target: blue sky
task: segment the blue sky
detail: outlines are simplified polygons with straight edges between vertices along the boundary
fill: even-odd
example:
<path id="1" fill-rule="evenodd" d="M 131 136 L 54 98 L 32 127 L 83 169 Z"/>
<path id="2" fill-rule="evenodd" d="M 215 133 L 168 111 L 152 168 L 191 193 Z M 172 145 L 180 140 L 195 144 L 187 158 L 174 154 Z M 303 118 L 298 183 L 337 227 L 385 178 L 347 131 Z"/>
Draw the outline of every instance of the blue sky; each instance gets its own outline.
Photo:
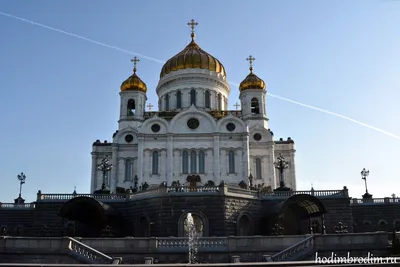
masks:
<path id="1" fill-rule="evenodd" d="M 400 1 L 381 0 L 323 1 L 87 1 L 0 1 L 0 59 L 1 76 L 0 119 L 2 143 L 0 157 L 1 182 L 0 197 L 1 202 L 11 202 L 18 194 L 17 174 L 25 171 L 27 178 L 22 195 L 29 201 L 34 201 L 38 189 L 50 193 L 72 192 L 75 185 L 78 192 L 89 192 L 92 144 L 96 139 L 109 140 L 116 129 L 119 110 L 119 86 L 131 73 L 133 52 L 164 61 L 179 52 L 190 41 L 190 30 L 186 24 L 192 18 L 199 22 L 196 32 L 196 40 L 201 47 L 219 59 L 226 68 L 229 82 L 237 84 L 248 75 L 248 65 L 245 59 L 250 54 L 256 58 L 254 65 L 255 73 L 266 81 L 269 93 L 344 115 L 399 136 L 400 93 L 400 30 Z M 299 189 L 309 189 L 312 183 L 315 189 L 339 189 L 346 185 L 353 197 L 359 197 L 366 191 L 359 172 L 365 167 L 371 171 L 368 181 L 369 191 L 377 197 L 389 196 L 393 193 L 400 195 L 397 165 L 399 161 L 400 139 L 341 118 L 268 96 L 267 101 L 270 126 L 277 138 L 293 138 L 297 144 L 296 167 Z M 149 102 L 156 106 L 157 100 L 155 90 L 162 64 L 139 56 L 138 74 L 147 84 Z M 110 48 L 10 17 L 5 13 L 40 23 L 122 49 Z M 231 86 L 230 110 L 238 98 L 238 88 Z"/>

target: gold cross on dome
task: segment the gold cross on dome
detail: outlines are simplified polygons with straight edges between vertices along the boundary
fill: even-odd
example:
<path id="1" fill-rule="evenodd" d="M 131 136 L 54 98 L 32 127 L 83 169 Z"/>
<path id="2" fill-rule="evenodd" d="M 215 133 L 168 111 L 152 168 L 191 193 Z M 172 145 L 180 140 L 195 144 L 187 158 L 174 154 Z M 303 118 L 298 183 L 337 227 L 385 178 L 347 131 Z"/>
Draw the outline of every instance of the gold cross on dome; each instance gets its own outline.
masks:
<path id="1" fill-rule="evenodd" d="M 234 106 L 236 109 L 237 111 L 238 109 L 240 106 L 241 105 L 236 102 Z"/>
<path id="2" fill-rule="evenodd" d="M 153 106 L 150 102 L 147 106 L 147 107 L 149 110 L 150 112 Z"/>
<path id="3" fill-rule="evenodd" d="M 199 24 L 193 19 L 191 20 L 189 20 L 191 21 L 186 24 L 191 28 L 191 36 L 193 40 L 195 36 L 195 30 L 194 32 L 195 27 Z"/>
<path id="4" fill-rule="evenodd" d="M 137 64 L 140 60 L 135 56 L 132 60 L 131 58 L 131 62 L 133 62 L 134 66 L 133 72 L 136 73 L 136 66 Z"/>
<path id="5" fill-rule="evenodd" d="M 249 61 L 250 68 L 249 68 L 252 73 L 253 67 L 253 61 L 256 59 L 254 57 L 250 55 L 247 59 L 246 57 L 246 60 Z"/>

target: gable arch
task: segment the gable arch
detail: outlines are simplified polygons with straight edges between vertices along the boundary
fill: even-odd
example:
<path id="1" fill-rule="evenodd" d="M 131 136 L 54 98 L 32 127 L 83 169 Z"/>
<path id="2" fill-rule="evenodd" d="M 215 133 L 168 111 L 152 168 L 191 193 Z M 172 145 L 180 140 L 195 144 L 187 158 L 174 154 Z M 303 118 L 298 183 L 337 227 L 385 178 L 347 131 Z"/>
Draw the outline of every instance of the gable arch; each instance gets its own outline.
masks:
<path id="1" fill-rule="evenodd" d="M 195 118 L 200 121 L 200 125 L 196 132 L 201 133 L 213 133 L 217 130 L 217 125 L 214 118 L 208 113 L 197 109 L 193 104 L 189 109 L 181 112 L 176 115 L 170 122 L 168 132 L 173 133 L 193 133 L 193 131 L 187 127 L 187 121 L 191 118 Z"/>
<path id="2" fill-rule="evenodd" d="M 164 134 L 168 133 L 169 125 L 169 124 L 164 118 L 156 116 L 154 116 L 144 121 L 140 128 L 139 127 L 139 132 L 142 134 Z M 156 133 L 153 132 L 151 128 L 152 125 L 156 123 L 159 124 L 161 126 L 159 131 Z"/>
<path id="3" fill-rule="evenodd" d="M 244 121 L 230 114 L 229 115 L 218 120 L 217 125 L 217 130 L 220 132 L 230 132 L 226 129 L 226 125 L 230 122 L 232 122 L 234 123 L 236 127 L 235 130 L 232 131 L 232 133 L 244 132 L 248 132 L 247 126 L 244 122 Z"/>
<path id="4" fill-rule="evenodd" d="M 114 142 L 117 143 L 121 144 L 122 143 L 126 143 L 125 139 L 124 139 L 127 134 L 131 134 L 133 136 L 133 140 L 129 143 L 132 144 L 134 144 L 138 142 L 137 137 L 138 131 L 135 129 L 131 127 L 128 127 L 118 131 L 115 135 L 113 139 Z"/>
<path id="5" fill-rule="evenodd" d="M 273 141 L 273 135 L 272 135 L 270 130 L 263 127 L 259 125 L 255 125 L 249 129 L 250 141 L 251 141 L 255 140 L 253 138 L 254 134 L 258 133 L 261 134 L 262 138 L 260 141 L 262 142 L 269 141 Z"/>

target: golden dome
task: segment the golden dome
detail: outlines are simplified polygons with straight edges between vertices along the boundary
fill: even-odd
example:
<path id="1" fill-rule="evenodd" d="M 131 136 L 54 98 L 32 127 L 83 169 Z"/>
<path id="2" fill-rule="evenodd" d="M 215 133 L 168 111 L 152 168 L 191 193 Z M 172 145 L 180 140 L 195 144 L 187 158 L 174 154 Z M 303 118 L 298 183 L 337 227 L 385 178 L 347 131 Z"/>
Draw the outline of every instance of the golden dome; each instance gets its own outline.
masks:
<path id="1" fill-rule="evenodd" d="M 134 65 L 133 74 L 121 84 L 121 91 L 140 91 L 146 93 L 147 91 L 147 87 L 145 83 L 136 75 L 136 63 L 140 60 L 136 58 L 138 57 L 134 57 L 134 59 L 130 61 L 134 62 Z"/>
<path id="2" fill-rule="evenodd" d="M 246 59 L 250 62 L 250 74 L 240 83 L 239 90 L 242 91 L 249 89 L 257 89 L 264 90 L 266 87 L 266 85 L 264 81 L 256 75 L 253 72 L 252 62 L 256 59 L 251 56 L 248 56 L 250 57 Z"/>
<path id="3" fill-rule="evenodd" d="M 199 46 L 193 39 L 182 51 L 167 61 L 162 68 L 160 75 L 160 78 L 169 73 L 175 71 L 185 69 L 205 69 L 210 71 L 214 71 L 226 77 L 225 69 L 221 62 L 217 59 L 199 47 Z"/>
<path id="4" fill-rule="evenodd" d="M 192 27 L 192 35 L 191 33 L 192 40 L 184 49 L 166 62 L 162 68 L 160 75 L 160 78 L 171 72 L 184 69 L 203 69 L 216 72 L 226 77 L 225 69 L 221 62 L 217 59 L 199 47 L 199 46 L 194 40 L 195 35 L 194 32 L 194 26 L 198 24 L 193 20 L 187 24 Z"/>

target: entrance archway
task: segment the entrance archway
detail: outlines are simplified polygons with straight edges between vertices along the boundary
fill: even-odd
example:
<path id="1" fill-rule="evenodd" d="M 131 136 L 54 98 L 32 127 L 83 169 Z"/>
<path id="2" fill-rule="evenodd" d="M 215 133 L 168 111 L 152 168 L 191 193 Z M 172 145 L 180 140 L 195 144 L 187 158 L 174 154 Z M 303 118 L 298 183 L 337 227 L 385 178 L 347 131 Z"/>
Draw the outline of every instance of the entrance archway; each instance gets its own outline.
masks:
<path id="1" fill-rule="evenodd" d="M 98 237 L 102 235 L 104 231 L 108 231 L 107 236 L 115 235 L 116 236 L 121 236 L 124 232 L 123 218 L 119 212 L 114 208 L 106 204 L 100 202 L 93 198 L 87 197 L 76 197 L 64 203 L 58 215 L 63 218 L 73 222 L 77 222 L 79 226 L 75 228 L 75 233 L 77 236 L 88 237 Z"/>
<path id="2" fill-rule="evenodd" d="M 323 229 L 324 225 L 323 215 L 327 212 L 325 207 L 321 201 L 314 196 L 306 194 L 298 194 L 292 196 L 285 200 L 271 207 L 270 211 L 267 218 L 268 222 L 269 232 L 271 234 L 298 235 L 311 233 L 309 232 L 312 227 L 312 218 L 319 217 L 321 218 L 320 228 Z"/>

